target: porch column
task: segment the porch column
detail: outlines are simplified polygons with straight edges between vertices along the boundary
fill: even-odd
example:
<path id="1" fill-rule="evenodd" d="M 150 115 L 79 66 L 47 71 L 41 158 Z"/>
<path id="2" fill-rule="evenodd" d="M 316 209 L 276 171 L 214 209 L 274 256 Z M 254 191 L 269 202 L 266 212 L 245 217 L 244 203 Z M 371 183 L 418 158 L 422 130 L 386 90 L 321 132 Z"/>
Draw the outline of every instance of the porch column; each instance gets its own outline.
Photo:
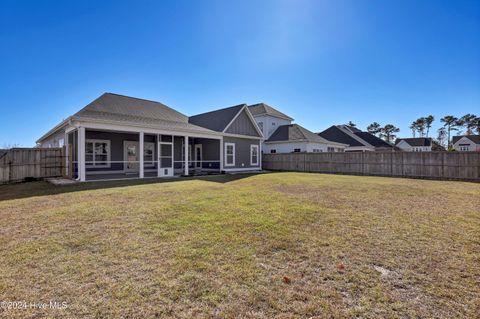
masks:
<path id="1" fill-rule="evenodd" d="M 78 167 L 78 179 L 81 181 L 85 181 L 86 179 L 85 162 L 85 128 L 83 127 L 79 127 L 78 130 L 78 161 L 77 159 Z"/>
<path id="2" fill-rule="evenodd" d="M 219 140 L 220 148 L 220 153 L 219 151 L 220 157 L 219 155 L 220 159 L 219 159 L 220 161 L 220 171 L 223 171 L 224 167 L 224 157 L 223 150 L 224 152 L 223 141 L 223 137 Z"/>
<path id="3" fill-rule="evenodd" d="M 184 175 L 189 175 L 189 163 L 188 159 L 189 155 L 188 149 L 189 151 L 189 146 L 188 142 L 189 138 L 188 136 L 184 136 L 185 141 L 184 146 L 184 154 L 185 158 L 184 160 L 185 164 L 184 171 Z"/>
<path id="4" fill-rule="evenodd" d="M 65 131 L 64 138 L 64 150 L 65 154 L 64 158 L 65 168 L 64 176 L 72 178 L 69 175 L 69 160 L 70 162 L 69 153 L 69 133 L 66 133 Z"/>
<path id="5" fill-rule="evenodd" d="M 139 132 L 139 178 L 144 178 L 144 132 Z"/>

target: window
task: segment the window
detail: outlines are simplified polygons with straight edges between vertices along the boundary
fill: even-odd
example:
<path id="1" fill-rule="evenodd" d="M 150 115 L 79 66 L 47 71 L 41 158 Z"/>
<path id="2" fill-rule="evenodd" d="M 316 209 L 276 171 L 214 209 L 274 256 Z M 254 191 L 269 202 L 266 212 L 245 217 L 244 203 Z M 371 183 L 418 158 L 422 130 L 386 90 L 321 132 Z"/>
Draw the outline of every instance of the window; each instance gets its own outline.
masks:
<path id="1" fill-rule="evenodd" d="M 225 166 L 235 166 L 235 144 L 233 143 L 225 143 Z"/>
<path id="2" fill-rule="evenodd" d="M 335 150 L 335 148 L 333 147 L 327 147 L 327 152 L 334 152 Z"/>
<path id="3" fill-rule="evenodd" d="M 294 152 L 301 152 L 301 149 L 300 148 L 296 148 L 295 147 Z"/>
<path id="4" fill-rule="evenodd" d="M 110 167 L 110 140 L 86 140 L 85 149 L 85 161 L 87 167 Z"/>
<path id="5" fill-rule="evenodd" d="M 154 166 L 154 143 L 146 142 L 144 144 L 144 165 L 149 166 Z"/>
<path id="6" fill-rule="evenodd" d="M 271 153 L 273 154 L 276 153 L 276 149 L 271 149 L 270 152 Z"/>
<path id="7" fill-rule="evenodd" d="M 58 140 L 60 141 L 58 143 L 59 147 L 63 147 L 65 144 L 64 143 L 64 139 L 62 138 Z"/>
<path id="8" fill-rule="evenodd" d="M 320 149 L 314 149 L 312 150 L 314 153 L 318 153 L 323 151 Z"/>
<path id="9" fill-rule="evenodd" d="M 469 151 L 470 149 L 470 145 L 468 144 L 460 144 L 459 146 L 459 150 L 462 151 Z"/>
<path id="10" fill-rule="evenodd" d="M 250 145 L 250 165 L 258 165 L 259 159 L 258 161 L 259 151 L 258 153 L 259 146 L 257 145 Z"/>
<path id="11" fill-rule="evenodd" d="M 263 134 L 263 122 L 259 122 L 257 123 L 259 128 L 260 128 L 260 129 Z"/>

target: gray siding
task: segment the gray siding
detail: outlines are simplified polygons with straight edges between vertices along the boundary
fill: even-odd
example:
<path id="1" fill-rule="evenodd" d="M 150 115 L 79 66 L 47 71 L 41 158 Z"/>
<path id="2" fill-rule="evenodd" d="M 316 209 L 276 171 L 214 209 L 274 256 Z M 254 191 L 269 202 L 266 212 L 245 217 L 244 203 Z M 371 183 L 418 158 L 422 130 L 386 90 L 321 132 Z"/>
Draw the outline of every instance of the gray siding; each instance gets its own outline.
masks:
<path id="1" fill-rule="evenodd" d="M 224 144 L 223 146 L 225 150 L 225 143 L 235 143 L 235 166 L 224 166 L 225 169 L 242 168 L 260 167 L 261 160 L 260 156 L 260 140 L 256 139 L 241 138 L 231 137 L 223 137 Z M 255 166 L 250 165 L 250 145 L 259 145 L 259 162 L 258 160 L 259 165 L 253 165 Z M 225 151 L 223 156 L 225 157 Z M 225 165 L 225 158 L 224 162 Z"/>
<path id="2" fill-rule="evenodd" d="M 235 134 L 253 136 L 258 137 L 260 136 L 255 128 L 254 124 L 246 113 L 244 109 L 232 123 L 226 132 L 231 134 Z"/>

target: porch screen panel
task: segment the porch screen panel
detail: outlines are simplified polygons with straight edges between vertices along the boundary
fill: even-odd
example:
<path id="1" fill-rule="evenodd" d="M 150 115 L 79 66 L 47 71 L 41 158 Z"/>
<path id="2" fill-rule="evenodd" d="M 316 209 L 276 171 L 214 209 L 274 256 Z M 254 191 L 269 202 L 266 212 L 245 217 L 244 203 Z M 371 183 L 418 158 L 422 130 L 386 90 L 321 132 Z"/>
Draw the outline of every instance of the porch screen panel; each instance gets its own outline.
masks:
<path id="1" fill-rule="evenodd" d="M 173 150 L 172 144 L 160 144 L 160 155 L 161 153 L 160 160 L 160 166 L 163 168 L 172 167 L 173 165 Z"/>

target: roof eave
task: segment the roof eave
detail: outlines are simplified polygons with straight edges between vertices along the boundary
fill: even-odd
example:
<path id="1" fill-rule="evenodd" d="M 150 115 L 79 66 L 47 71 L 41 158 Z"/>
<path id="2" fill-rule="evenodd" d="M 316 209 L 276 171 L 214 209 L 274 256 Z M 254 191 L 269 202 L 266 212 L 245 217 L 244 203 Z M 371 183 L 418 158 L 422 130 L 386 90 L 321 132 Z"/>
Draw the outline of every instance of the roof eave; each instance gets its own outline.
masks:
<path id="1" fill-rule="evenodd" d="M 69 116 L 47 132 L 38 139 L 36 140 L 36 144 L 37 144 L 44 140 L 53 134 L 60 129 L 66 126 L 73 118 L 73 116 Z"/>

